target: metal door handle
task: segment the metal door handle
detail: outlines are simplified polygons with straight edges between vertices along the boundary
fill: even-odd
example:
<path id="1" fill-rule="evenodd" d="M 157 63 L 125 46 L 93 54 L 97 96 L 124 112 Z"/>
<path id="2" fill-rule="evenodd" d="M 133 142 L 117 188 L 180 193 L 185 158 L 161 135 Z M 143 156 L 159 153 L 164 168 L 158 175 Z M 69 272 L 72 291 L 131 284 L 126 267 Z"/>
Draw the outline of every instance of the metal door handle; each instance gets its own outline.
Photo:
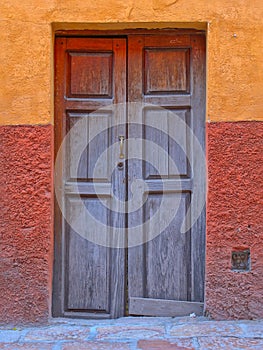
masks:
<path id="1" fill-rule="evenodd" d="M 124 158 L 123 150 L 124 140 L 124 136 L 119 136 L 120 146 L 120 153 L 119 158 L 122 159 Z"/>

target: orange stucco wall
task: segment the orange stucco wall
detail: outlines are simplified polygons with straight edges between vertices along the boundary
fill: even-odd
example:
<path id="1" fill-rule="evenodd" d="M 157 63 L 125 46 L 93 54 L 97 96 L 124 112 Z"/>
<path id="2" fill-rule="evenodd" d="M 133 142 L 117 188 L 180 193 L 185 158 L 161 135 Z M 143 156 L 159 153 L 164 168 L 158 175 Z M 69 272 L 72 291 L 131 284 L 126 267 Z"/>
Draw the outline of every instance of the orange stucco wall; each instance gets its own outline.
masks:
<path id="1" fill-rule="evenodd" d="M 149 0 L 145 1 L 123 0 L 96 1 L 66 0 L 61 1 L 53 0 L 1 0 L 0 18 L 1 48 L 0 52 L 1 72 L 0 111 L 1 123 L 6 125 L 29 124 L 42 124 L 53 123 L 53 37 L 56 29 L 112 29 L 133 27 L 149 28 L 178 27 L 207 29 L 208 72 L 207 81 L 207 119 L 213 121 L 263 120 L 262 92 L 263 88 L 262 54 L 263 4 L 261 0 L 176 0 Z"/>

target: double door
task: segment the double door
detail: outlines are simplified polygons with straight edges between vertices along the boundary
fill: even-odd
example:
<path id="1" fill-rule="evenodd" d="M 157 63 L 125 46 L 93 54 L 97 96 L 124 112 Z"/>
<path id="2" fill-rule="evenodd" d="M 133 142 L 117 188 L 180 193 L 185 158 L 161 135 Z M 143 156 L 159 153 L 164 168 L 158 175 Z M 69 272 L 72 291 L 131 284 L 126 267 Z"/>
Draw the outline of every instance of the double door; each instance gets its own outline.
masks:
<path id="1" fill-rule="evenodd" d="M 53 316 L 110 318 L 126 315 L 158 315 L 165 316 L 188 315 L 192 312 L 202 315 L 204 294 L 205 237 L 205 67 L 205 37 L 201 34 L 134 34 L 120 36 L 90 37 L 57 37 L 55 43 L 55 149 L 56 153 L 55 176 L 56 201 L 55 208 L 55 247 L 53 297 Z"/>

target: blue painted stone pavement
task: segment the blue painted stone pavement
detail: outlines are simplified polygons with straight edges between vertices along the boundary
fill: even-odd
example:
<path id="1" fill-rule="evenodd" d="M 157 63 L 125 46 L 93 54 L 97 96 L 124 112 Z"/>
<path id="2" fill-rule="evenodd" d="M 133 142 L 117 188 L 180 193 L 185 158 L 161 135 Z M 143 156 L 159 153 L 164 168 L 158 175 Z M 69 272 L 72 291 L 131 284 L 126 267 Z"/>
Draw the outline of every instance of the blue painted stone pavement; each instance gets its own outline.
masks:
<path id="1" fill-rule="evenodd" d="M 0 328 L 0 349 L 17 350 L 21 349 L 28 350 L 92 350 L 103 349 L 107 350 L 116 349 L 126 350 L 127 349 L 133 350 L 138 349 L 145 350 L 156 349 L 167 350 L 171 349 L 178 350 L 234 349 L 249 349 L 254 350 L 258 349 L 263 350 L 263 320 L 249 321 L 244 320 L 236 321 L 215 321 L 200 317 L 193 318 L 189 317 L 167 318 L 161 317 L 126 317 L 115 320 L 100 320 L 52 319 L 47 325 L 29 326 L 19 326 L 13 327 L 2 325 Z"/>

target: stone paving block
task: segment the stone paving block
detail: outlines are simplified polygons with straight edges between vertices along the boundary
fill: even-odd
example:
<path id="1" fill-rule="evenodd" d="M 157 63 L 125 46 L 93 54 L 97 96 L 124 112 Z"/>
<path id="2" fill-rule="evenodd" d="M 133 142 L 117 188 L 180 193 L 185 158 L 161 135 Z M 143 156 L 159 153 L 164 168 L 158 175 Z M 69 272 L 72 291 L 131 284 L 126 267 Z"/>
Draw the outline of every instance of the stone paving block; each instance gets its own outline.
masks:
<path id="1" fill-rule="evenodd" d="M 263 339 L 240 338 L 229 337 L 223 338 L 225 337 L 201 337 L 203 338 L 198 338 L 198 341 L 200 345 L 200 350 L 221 350 L 219 349 L 226 350 L 231 350 L 235 349 L 242 350 L 240 349 L 251 350 L 262 350 L 263 348 Z"/>
<path id="2" fill-rule="evenodd" d="M 202 316 L 195 317 L 183 316 L 179 316 L 177 317 L 172 317 L 171 320 L 171 324 L 175 324 L 190 323 L 198 323 L 206 321 L 209 321 L 206 317 Z"/>
<path id="3" fill-rule="evenodd" d="M 122 317 L 118 319 L 115 320 L 114 324 L 116 325 L 123 326 L 123 324 L 128 325 L 138 326 L 143 326 L 145 325 L 146 327 L 150 325 L 155 326 L 159 326 L 163 324 L 168 322 L 168 323 L 172 321 L 172 318 L 170 317 L 150 317 L 144 316 L 138 317 L 128 316 L 126 317 Z"/>
<path id="4" fill-rule="evenodd" d="M 9 343 L 18 341 L 18 340 L 21 336 L 23 334 L 22 331 L 16 330 L 0 330 L 0 342 L 7 342 Z"/>
<path id="5" fill-rule="evenodd" d="M 21 343 L 17 344 L 11 343 L 0 343 L 0 350 L 52 350 L 53 344 L 47 344 L 39 343 L 29 344 Z"/>
<path id="6" fill-rule="evenodd" d="M 148 326 L 149 327 L 135 326 L 114 326 L 110 327 L 107 327 L 97 328 L 98 336 L 97 334 L 97 339 L 111 339 L 115 340 L 130 339 L 137 339 L 154 338 L 158 338 L 164 336 L 165 330 L 165 328 L 160 326 L 156 327 Z"/>
<path id="7" fill-rule="evenodd" d="M 137 346 L 138 349 L 147 350 L 194 350 L 195 348 L 192 343 L 192 339 L 188 338 L 186 339 L 177 339 L 172 342 L 164 340 L 142 340 L 138 341 Z"/>
<path id="8" fill-rule="evenodd" d="M 62 349 L 63 350 L 129 350 L 130 348 L 128 344 L 124 343 L 119 343 L 99 342 L 82 342 L 80 343 L 71 343 L 63 344 Z"/>
<path id="9" fill-rule="evenodd" d="M 173 326 L 170 330 L 170 335 L 177 337 L 187 337 L 210 336 L 218 336 L 216 335 L 225 336 L 243 336 L 244 332 L 240 326 L 241 325 L 231 323 L 223 322 L 219 322 L 208 321 L 201 323 L 191 323 L 180 325 Z"/>
<path id="10" fill-rule="evenodd" d="M 24 339 L 26 341 L 46 341 L 67 340 L 85 340 L 88 336 L 90 332 L 90 328 L 88 327 L 72 326 L 63 326 L 59 325 L 61 326 L 53 326 L 45 328 L 33 329 L 29 331 L 26 335 Z"/>
<path id="11" fill-rule="evenodd" d="M 244 332 L 244 336 L 254 338 L 252 337 L 259 338 L 263 338 L 263 324 L 262 322 L 254 321 L 248 321 L 240 323 L 240 325 L 242 328 Z"/>

